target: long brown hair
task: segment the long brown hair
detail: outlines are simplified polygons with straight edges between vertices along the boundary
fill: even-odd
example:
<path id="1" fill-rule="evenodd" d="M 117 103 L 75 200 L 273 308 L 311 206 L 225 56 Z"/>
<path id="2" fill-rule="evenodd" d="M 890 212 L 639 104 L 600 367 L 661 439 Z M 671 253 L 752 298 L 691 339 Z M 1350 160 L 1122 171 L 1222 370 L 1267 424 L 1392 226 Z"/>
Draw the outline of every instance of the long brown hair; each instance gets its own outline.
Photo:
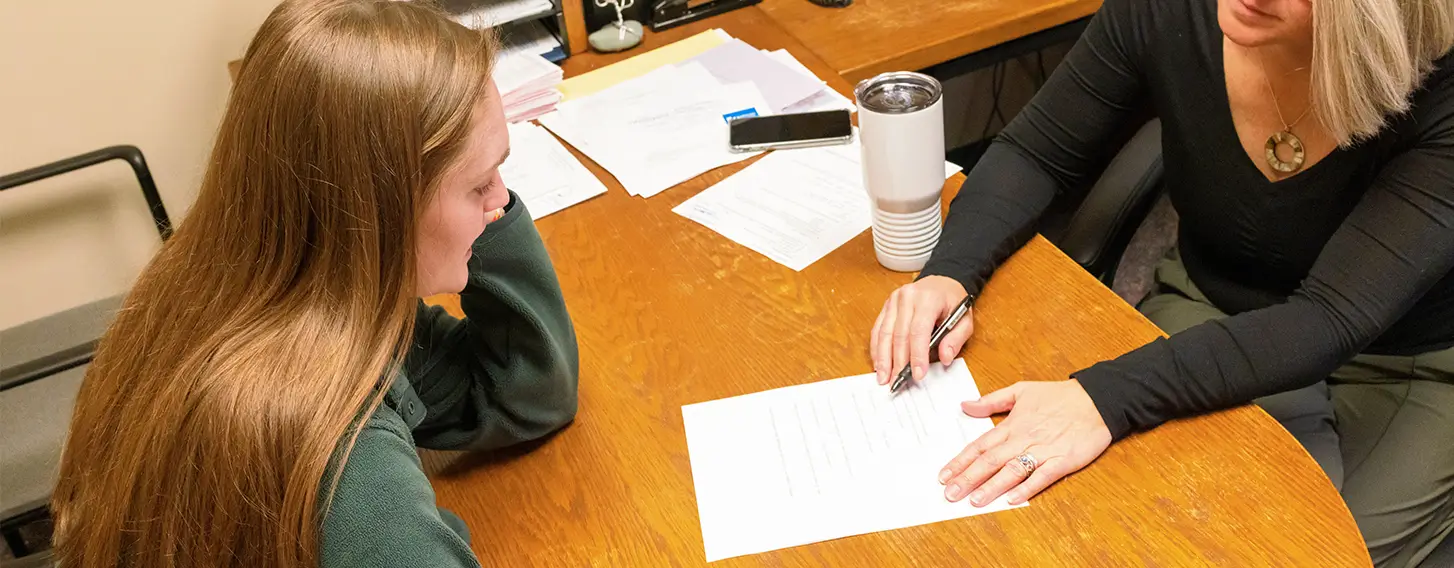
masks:
<path id="1" fill-rule="evenodd" d="M 178 230 L 141 274 L 112 327 L 103 338 L 78 397 L 53 501 L 58 559 L 63 567 L 309 567 L 317 565 L 320 529 L 336 479 L 357 434 L 358 419 L 376 409 L 411 337 L 415 296 L 416 226 L 427 199 L 461 152 L 476 102 L 485 94 L 494 51 L 491 36 L 456 25 L 434 7 L 381 0 L 288 0 L 276 8 L 261 26 L 244 58 L 195 204 Z"/>

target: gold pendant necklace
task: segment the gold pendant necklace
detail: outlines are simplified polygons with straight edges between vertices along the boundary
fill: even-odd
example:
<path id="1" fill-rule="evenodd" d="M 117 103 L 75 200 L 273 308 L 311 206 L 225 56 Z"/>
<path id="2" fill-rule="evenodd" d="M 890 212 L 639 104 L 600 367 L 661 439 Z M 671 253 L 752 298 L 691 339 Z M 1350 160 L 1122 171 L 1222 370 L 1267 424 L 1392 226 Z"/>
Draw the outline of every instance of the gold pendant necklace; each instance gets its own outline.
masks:
<path id="1" fill-rule="evenodd" d="M 1282 115 L 1279 103 L 1262 59 L 1258 54 L 1257 60 L 1262 71 L 1280 121 L 1284 126 L 1283 130 L 1276 132 L 1269 136 L 1265 144 L 1265 158 L 1270 167 L 1274 170 L 1285 174 L 1296 172 L 1302 168 L 1306 159 L 1305 149 L 1302 140 L 1292 132 L 1292 128 L 1305 117 L 1311 109 L 1310 104 L 1299 117 L 1291 123 L 1286 122 Z M 1283 161 L 1278 155 L 1277 151 L 1281 145 L 1286 145 L 1292 151 L 1292 161 Z"/>
<path id="2" fill-rule="evenodd" d="M 1305 162 L 1305 151 L 1301 140 L 1288 129 L 1271 134 L 1265 144 L 1265 154 L 1267 162 L 1274 170 L 1284 173 L 1292 173 L 1300 170 Z M 1292 161 L 1282 161 L 1277 154 L 1277 148 L 1284 143 L 1292 150 Z"/>

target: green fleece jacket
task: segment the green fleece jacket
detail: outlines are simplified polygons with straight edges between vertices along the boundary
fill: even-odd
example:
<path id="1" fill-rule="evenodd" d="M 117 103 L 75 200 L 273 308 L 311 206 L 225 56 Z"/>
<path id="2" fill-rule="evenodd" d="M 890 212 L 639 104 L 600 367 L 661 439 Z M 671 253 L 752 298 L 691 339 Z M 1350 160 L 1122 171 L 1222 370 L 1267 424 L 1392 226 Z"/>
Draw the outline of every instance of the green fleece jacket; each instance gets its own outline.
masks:
<path id="1" fill-rule="evenodd" d="M 468 531 L 456 516 L 437 507 L 433 490 L 421 467 L 416 447 L 452 450 L 488 450 L 542 437 L 572 421 L 577 409 L 578 353 L 574 331 L 550 260 L 525 206 L 513 192 L 504 217 L 490 224 L 474 245 L 468 284 L 460 296 L 466 319 L 458 320 L 437 307 L 418 306 L 413 349 L 377 411 L 365 423 L 341 475 L 331 505 L 322 524 L 321 563 L 322 568 L 417 567 L 445 568 L 481 566 L 468 544 Z"/>

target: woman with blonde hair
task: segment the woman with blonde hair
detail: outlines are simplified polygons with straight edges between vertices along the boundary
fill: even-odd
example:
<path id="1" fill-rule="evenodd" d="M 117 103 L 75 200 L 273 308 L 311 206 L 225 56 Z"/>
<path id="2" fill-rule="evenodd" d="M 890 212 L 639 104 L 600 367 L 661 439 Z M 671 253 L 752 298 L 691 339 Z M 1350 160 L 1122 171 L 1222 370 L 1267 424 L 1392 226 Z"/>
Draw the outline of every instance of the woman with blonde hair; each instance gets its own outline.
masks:
<path id="1" fill-rule="evenodd" d="M 979 292 L 997 265 L 1028 240 L 1038 217 L 1056 195 L 1086 186 L 1121 129 L 1147 106 L 1162 119 L 1165 184 L 1180 218 L 1179 244 L 1157 269 L 1158 291 L 1139 308 L 1172 336 L 1054 382 L 1023 382 L 963 405 L 975 417 L 1009 411 L 1008 417 L 937 472 L 949 499 L 984 504 L 1004 494 L 1019 503 L 1094 460 L 1114 441 L 1171 419 L 1256 401 L 1294 434 L 1340 488 L 1379 566 L 1416 565 L 1454 526 L 1454 249 L 1454 3 L 1447 0 L 1107 0 L 1072 51 L 1028 107 L 997 138 L 970 174 L 951 209 L 936 251 L 917 281 L 892 293 L 872 331 L 870 347 L 881 382 L 907 363 L 920 378 L 930 360 L 928 335 L 965 295 Z M 951 360 L 969 338 L 974 324 L 966 317 L 939 346 L 938 359 Z"/>
<path id="2" fill-rule="evenodd" d="M 551 264 L 523 203 L 503 186 L 497 169 L 509 151 L 499 94 L 489 79 L 495 48 L 490 37 L 455 24 L 435 9 L 416 3 L 375 0 L 287 0 L 262 23 L 242 63 L 196 202 L 189 215 L 140 277 L 103 340 L 80 392 L 53 502 L 58 560 L 67 568 L 148 567 L 478 566 L 462 521 L 437 506 L 414 447 L 488 449 L 543 436 L 571 421 L 576 409 L 577 354 L 574 334 Z M 461 291 L 464 321 L 422 305 L 420 296 Z"/>

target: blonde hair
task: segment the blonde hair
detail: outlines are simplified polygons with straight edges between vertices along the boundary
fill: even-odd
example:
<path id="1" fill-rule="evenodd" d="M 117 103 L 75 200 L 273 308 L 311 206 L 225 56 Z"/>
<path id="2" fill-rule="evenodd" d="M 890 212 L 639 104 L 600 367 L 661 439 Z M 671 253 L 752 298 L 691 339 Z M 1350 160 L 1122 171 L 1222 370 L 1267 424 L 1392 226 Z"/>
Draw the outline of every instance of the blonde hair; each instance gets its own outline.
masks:
<path id="1" fill-rule="evenodd" d="M 1433 68 L 1433 62 L 1454 47 L 1454 0 L 1314 0 L 1313 5 L 1313 56 L 1312 60 L 1313 104 L 1319 119 L 1343 147 L 1374 136 L 1386 125 L 1389 117 L 1409 111 L 1411 95 Z"/>
<path id="2" fill-rule="evenodd" d="M 415 306 L 415 236 L 420 214 L 442 176 L 462 152 L 476 104 L 485 93 L 495 47 L 491 37 L 450 22 L 439 10 L 416 3 L 378 0 L 286 0 L 261 25 L 242 63 L 195 205 L 184 223 L 141 274 L 112 327 L 106 333 L 80 390 L 52 504 L 59 564 L 71 568 L 119 567 L 316 567 L 322 519 L 362 417 L 377 408 L 410 340 Z"/>

